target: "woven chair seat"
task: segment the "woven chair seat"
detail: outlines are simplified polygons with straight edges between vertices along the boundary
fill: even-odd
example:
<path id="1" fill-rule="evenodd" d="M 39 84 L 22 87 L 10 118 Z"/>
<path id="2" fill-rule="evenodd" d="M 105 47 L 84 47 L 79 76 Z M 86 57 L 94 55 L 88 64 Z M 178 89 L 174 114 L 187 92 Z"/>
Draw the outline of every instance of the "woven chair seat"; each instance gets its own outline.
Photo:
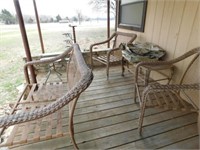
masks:
<path id="1" fill-rule="evenodd" d="M 26 123 L 18 124 L 14 126 L 13 127 L 12 131 L 8 137 L 8 138 L 6 141 L 5 146 L 19 145 L 24 144 L 37 142 L 41 141 L 48 140 L 64 136 L 69 135 L 68 129 L 66 125 L 68 124 L 68 119 L 66 119 L 67 114 L 66 111 L 66 105 L 64 108 L 60 109 L 54 113 L 49 115 L 46 117 L 42 118 Z M 35 109 L 39 107 L 37 107 L 32 107 L 29 109 Z M 26 111 L 28 110 L 24 110 L 22 111 Z"/>
<path id="2" fill-rule="evenodd" d="M 187 102 L 180 96 L 180 92 L 183 92 L 189 90 L 200 90 L 200 84 L 196 83 L 198 84 L 191 84 L 185 85 L 187 84 L 181 85 L 168 85 L 156 84 L 152 84 L 146 87 L 143 92 L 143 96 L 144 96 L 147 98 L 146 107 L 153 107 L 157 106 L 158 107 L 162 107 L 166 109 L 181 110 L 185 111 L 185 110 L 197 111 L 197 109 L 195 110 L 193 106 Z"/>

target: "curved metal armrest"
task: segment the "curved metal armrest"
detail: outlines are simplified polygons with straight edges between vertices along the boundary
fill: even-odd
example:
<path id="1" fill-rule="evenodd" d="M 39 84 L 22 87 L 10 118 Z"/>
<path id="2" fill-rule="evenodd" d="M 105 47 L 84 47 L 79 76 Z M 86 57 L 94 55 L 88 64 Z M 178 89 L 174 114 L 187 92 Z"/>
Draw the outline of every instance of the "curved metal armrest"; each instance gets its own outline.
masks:
<path id="1" fill-rule="evenodd" d="M 181 84 L 183 85 L 178 84 L 174 84 L 168 85 L 170 84 L 165 85 L 159 84 L 153 84 L 148 86 L 146 90 L 148 89 L 149 90 L 157 90 L 161 91 L 170 90 L 178 90 L 176 91 L 183 90 L 200 90 L 200 83 L 196 83 L 192 84 Z"/>
<path id="2" fill-rule="evenodd" d="M 175 63 L 168 61 L 147 61 L 145 62 L 140 62 L 136 65 L 135 74 L 135 81 L 137 84 L 138 80 L 139 70 L 141 67 L 144 67 L 150 70 L 160 70 L 171 69 L 175 66 L 172 65 Z"/>
<path id="3" fill-rule="evenodd" d="M 30 66 L 40 64 L 47 64 L 52 63 L 60 59 L 61 59 L 65 58 L 69 53 L 70 55 L 70 53 L 73 48 L 74 47 L 70 47 L 70 48 L 66 50 L 66 51 L 59 55 L 52 58 L 47 59 L 43 60 L 30 61 L 25 64 L 24 67 L 24 72 L 25 78 L 27 83 L 30 84 L 30 81 L 28 75 L 28 66 Z"/>
<path id="4" fill-rule="evenodd" d="M 90 44 L 90 52 L 92 52 L 92 48 L 97 45 L 99 45 L 107 43 L 113 39 L 116 34 L 115 32 L 111 37 L 104 41 L 92 44 L 91 46 Z"/>
<path id="5" fill-rule="evenodd" d="M 112 52 L 117 51 L 121 51 L 120 48 L 112 48 L 114 49 L 110 49 L 107 51 L 107 55 L 110 55 Z"/>
<path id="6" fill-rule="evenodd" d="M 142 66 L 153 70 L 159 70 L 168 69 L 172 67 L 173 67 L 174 64 L 183 60 L 186 58 L 187 58 L 195 54 L 197 54 L 190 62 L 186 70 L 183 75 L 180 83 L 182 83 L 182 80 L 184 76 L 188 70 L 188 69 L 200 54 L 200 47 L 196 47 L 198 48 L 195 48 L 174 59 L 167 61 L 154 61 L 142 62 L 138 63 L 136 67 L 136 71 L 135 82 L 137 82 L 139 68 Z"/>

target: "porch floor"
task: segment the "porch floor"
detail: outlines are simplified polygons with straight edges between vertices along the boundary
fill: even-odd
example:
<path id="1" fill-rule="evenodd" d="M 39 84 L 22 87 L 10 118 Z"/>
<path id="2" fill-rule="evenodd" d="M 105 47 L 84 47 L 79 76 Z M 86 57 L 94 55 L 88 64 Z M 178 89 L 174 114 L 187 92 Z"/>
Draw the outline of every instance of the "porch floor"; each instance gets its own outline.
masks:
<path id="1" fill-rule="evenodd" d="M 172 111 L 159 108 L 150 108 L 146 110 L 146 115 L 145 115 L 143 132 L 142 136 L 139 135 L 137 130 L 139 110 L 138 104 L 135 104 L 133 100 L 133 75 L 125 71 L 125 77 L 121 76 L 121 67 L 111 67 L 110 74 L 110 78 L 107 82 L 106 78 L 105 69 L 94 69 L 94 80 L 90 86 L 80 97 L 78 101 L 74 117 L 75 137 L 77 143 L 80 149 L 199 149 L 199 138 L 197 128 L 197 114 L 189 112 Z M 73 149 L 69 136 L 32 144 L 29 144 L 11 148 L 15 150 L 22 150 L 20 149 L 29 150 L 37 149 L 46 150 L 60 150 Z M 69 115 L 66 114 L 66 120 Z"/>

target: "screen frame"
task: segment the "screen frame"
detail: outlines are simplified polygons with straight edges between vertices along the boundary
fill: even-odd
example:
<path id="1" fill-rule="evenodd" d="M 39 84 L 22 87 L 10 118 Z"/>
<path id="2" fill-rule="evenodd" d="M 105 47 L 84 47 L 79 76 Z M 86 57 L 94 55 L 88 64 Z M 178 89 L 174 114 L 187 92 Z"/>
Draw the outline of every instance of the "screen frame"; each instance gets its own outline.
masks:
<path id="1" fill-rule="evenodd" d="M 123 0 L 120 0 L 119 3 L 119 7 L 118 22 L 118 27 L 121 28 L 132 30 L 142 32 L 144 32 L 145 24 L 146 17 L 147 7 L 147 0 L 142 0 L 144 1 L 138 0 L 139 1 L 135 0 L 132 2 L 124 4 L 120 4 L 122 3 L 121 1 Z M 122 7 L 127 5 L 138 4 L 138 3 L 142 3 L 143 5 L 141 25 L 140 26 L 132 24 L 129 24 L 121 22 L 122 11 Z"/>

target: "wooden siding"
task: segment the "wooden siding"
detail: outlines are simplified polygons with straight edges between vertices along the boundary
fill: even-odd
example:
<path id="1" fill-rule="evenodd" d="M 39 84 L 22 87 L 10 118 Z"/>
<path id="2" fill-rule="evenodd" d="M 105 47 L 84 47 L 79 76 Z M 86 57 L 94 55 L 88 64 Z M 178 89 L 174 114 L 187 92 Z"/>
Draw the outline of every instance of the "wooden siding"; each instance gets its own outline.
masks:
<path id="1" fill-rule="evenodd" d="M 148 3 L 146 19 L 145 29 L 144 33 L 136 32 L 138 36 L 137 41 L 146 42 L 151 42 L 159 45 L 167 51 L 167 55 L 166 59 L 168 60 L 177 57 L 193 48 L 200 46 L 200 0 L 148 0 Z M 199 63 L 196 63 L 193 69 L 195 70 L 189 72 L 185 81 L 186 82 L 195 81 L 199 81 L 200 74 L 199 69 Z M 176 75 L 172 82 L 178 82 L 182 74 L 188 63 L 188 60 L 187 60 L 177 65 Z M 119 31 L 134 32 L 130 30 L 126 30 L 118 28 Z M 198 104 L 199 99 L 196 99 L 195 103 Z M 195 76 L 193 72 L 197 72 Z"/>

